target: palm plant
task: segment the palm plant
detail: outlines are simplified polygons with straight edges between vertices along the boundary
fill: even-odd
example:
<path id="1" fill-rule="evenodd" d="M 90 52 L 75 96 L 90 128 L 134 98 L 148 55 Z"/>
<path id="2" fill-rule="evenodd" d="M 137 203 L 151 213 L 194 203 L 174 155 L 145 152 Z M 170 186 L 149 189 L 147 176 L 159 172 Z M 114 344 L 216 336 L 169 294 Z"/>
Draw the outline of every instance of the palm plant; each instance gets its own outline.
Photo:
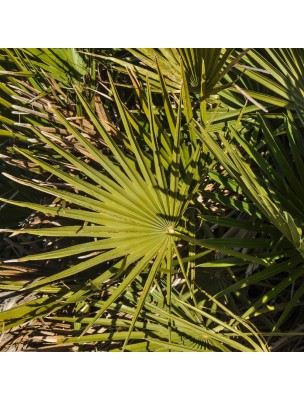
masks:
<path id="1" fill-rule="evenodd" d="M 128 49 L 129 55 L 119 58 L 111 56 L 83 52 L 97 59 L 112 63 L 112 69 L 124 75 L 132 73 L 144 82 L 148 76 L 152 92 L 158 92 L 162 90 L 157 71 L 159 65 L 162 71 L 167 88 L 170 93 L 180 93 L 182 86 L 187 84 L 187 89 L 193 101 L 191 103 L 192 111 L 191 115 L 196 119 L 213 121 L 209 126 L 209 131 L 215 132 L 223 129 L 238 118 L 241 108 L 245 114 L 261 109 L 268 111 L 255 99 L 248 87 L 248 82 L 241 81 L 240 65 L 244 68 L 251 68 L 246 55 L 252 53 L 252 49 L 239 50 L 235 49 L 177 48 L 170 49 L 162 48 L 157 49 L 140 48 L 136 49 Z M 251 105 L 244 108 L 244 96 L 246 103 L 249 99 Z M 122 86 L 127 87 L 125 81 Z M 235 84 L 239 83 L 243 88 Z"/>
<path id="2" fill-rule="evenodd" d="M 257 120 L 259 124 L 259 135 L 255 142 L 240 131 L 236 130 L 228 137 L 221 135 L 213 139 L 203 127 L 199 127 L 198 134 L 217 158 L 227 173 L 229 180 L 221 179 L 224 185 L 230 182 L 230 187 L 237 191 L 244 201 L 236 204 L 232 201 L 226 201 L 226 205 L 240 210 L 250 218 L 251 222 L 247 219 L 237 221 L 227 218 L 216 218 L 217 223 L 246 230 L 249 229 L 269 238 L 271 236 L 276 240 L 265 255 L 270 263 L 268 267 L 245 278 L 239 280 L 230 286 L 217 293 L 216 298 L 252 285 L 261 285 L 262 289 L 256 301 L 243 313 L 242 318 L 251 318 L 260 313 L 272 315 L 269 320 L 264 317 L 264 322 L 272 332 L 279 333 L 281 328 L 301 304 L 301 299 L 303 295 L 303 241 L 302 237 L 303 223 L 302 205 L 304 200 L 303 193 L 303 184 L 301 174 L 303 159 L 303 154 L 301 134 L 290 112 L 285 116 L 285 120 L 275 131 L 265 117 L 258 115 Z M 284 290 L 291 285 L 291 295 L 284 296 Z M 215 222 L 215 218 L 206 216 L 206 220 Z M 219 201 L 224 200 L 218 197 Z"/>
<path id="3" fill-rule="evenodd" d="M 56 102 L 56 107 L 60 108 L 67 119 L 73 117 L 71 123 L 76 125 L 85 135 L 89 135 L 97 147 L 103 145 L 94 138 L 95 133 L 91 124 L 76 116 L 82 113 L 80 104 L 78 104 L 71 86 L 73 82 L 88 87 L 86 96 L 91 102 L 96 87 L 95 62 L 81 55 L 74 49 L 1 49 L 0 54 L 0 138 L 2 146 L 1 157 L 1 171 L 11 173 L 16 173 L 16 168 L 22 169 L 24 175 L 31 179 L 38 173 L 41 179 L 48 179 L 47 175 L 42 176 L 42 170 L 15 151 L 13 144 L 17 143 L 23 149 L 52 163 L 53 159 L 49 149 L 41 145 L 29 127 L 35 126 L 47 132 L 55 134 L 57 143 L 73 152 L 73 144 L 66 136 L 66 130 L 60 128 L 56 120 L 48 111 L 47 104 Z M 12 196 L 17 199 L 37 201 L 39 194 L 34 194 L 32 190 L 27 190 L 15 182 L 9 182 L 1 177 L 4 186 L 1 192 L 2 196 Z M 25 217 L 26 210 L 21 211 L 14 215 L 11 207 L 7 205 L 2 207 L 0 211 L 2 226 L 11 226 L 20 220 L 21 216 Z M 61 162 L 58 156 L 56 162 Z"/>
<path id="4" fill-rule="evenodd" d="M 2 212 L 8 207 L 39 212 L 39 227 L 23 222 L 20 229 L 1 229 L 7 241 L 14 242 L 7 235 L 26 237 L 19 246 L 20 255 L 1 266 L 0 289 L 8 300 L 29 294 L 26 301 L 0 312 L 0 320 L 6 330 L 44 316 L 52 321 L 71 323 L 73 336 L 55 336 L 57 343 L 101 343 L 111 350 L 144 351 L 266 351 L 279 348 L 288 337 L 298 338 L 301 329 L 303 297 L 303 180 L 300 172 L 303 167 L 301 78 L 301 50 L 153 49 L 132 49 L 120 59 L 99 51 L 84 50 L 78 53 L 71 50 L 22 49 L 1 51 L 1 136 L 6 149 L 2 154 L 5 171 L 1 179 Z M 19 280 L 8 278 L 18 275 L 17 268 L 35 272 L 24 273 Z M 116 82 L 111 74 L 104 75 L 104 67 L 114 69 Z M 13 228 L 14 221 L 8 219 L 4 228 Z M 291 110 L 283 115 L 278 107 L 286 107 Z"/>
<path id="5" fill-rule="evenodd" d="M 303 49 L 253 49 L 246 54 L 242 60 L 236 67 L 233 74 L 226 80 L 228 81 L 235 80 L 235 72 L 237 70 L 238 80 L 250 96 L 262 102 L 273 107 L 286 107 L 293 110 L 303 107 L 303 54 Z"/>
<path id="6" fill-rule="evenodd" d="M 162 48 L 158 49 L 141 48 L 137 49 L 128 49 L 129 51 L 139 63 L 139 65 L 113 57 L 98 55 L 96 57 L 111 61 L 118 65 L 123 66 L 123 68 L 116 67 L 117 70 L 125 74 L 128 69 L 145 79 L 148 75 L 152 89 L 162 91 L 157 72 L 157 63 L 161 68 L 166 84 L 170 90 L 179 91 L 181 88 L 183 80 L 180 65 L 182 62 L 185 72 L 185 76 L 191 92 L 200 92 L 202 83 L 203 83 L 207 97 L 223 89 L 216 86 L 224 75 L 230 70 L 245 53 L 238 55 L 237 59 L 233 55 L 235 49 L 204 49 L 200 48 L 194 49 L 188 49 L 184 48 L 176 49 L 170 49 Z"/>
<path id="7" fill-rule="evenodd" d="M 133 307 L 131 322 L 125 322 L 127 331 L 114 337 L 124 339 L 123 349 L 127 349 L 129 339 L 146 339 L 146 335 L 136 331 L 139 319 L 145 309 L 153 309 L 148 297 L 152 285 L 162 279 L 166 281 L 165 310 L 154 309 L 154 319 L 160 314 L 166 327 L 167 337 L 162 336 L 157 339 L 161 348 L 172 350 L 181 349 L 179 335 L 192 335 L 187 350 L 196 342 L 200 333 L 206 335 L 213 348 L 228 350 L 222 343 L 239 350 L 251 349 L 266 349 L 258 334 L 246 323 L 212 297 L 208 300 L 227 315 L 227 323 L 209 315 L 212 328 L 204 329 L 204 319 L 209 314 L 199 308 L 192 262 L 197 259 L 201 261 L 214 250 L 228 255 L 234 259 L 268 265 L 268 261 L 230 248 L 234 245 L 233 240 L 216 241 L 212 239 L 197 237 L 186 211 L 197 196 L 197 190 L 205 184 L 207 165 L 212 162 L 205 147 L 196 137 L 192 119 L 191 100 L 186 79 L 176 106 L 171 103 L 160 65 L 158 71 L 164 106 L 160 113 L 154 108 L 149 78 L 145 90 L 131 73 L 142 109 L 139 115 L 130 112 L 124 105 L 110 76 L 109 80 L 121 122 L 120 137 L 111 134 L 106 123 L 98 118 L 76 84 L 74 88 L 78 101 L 108 149 L 106 153 L 100 152 L 56 107 L 49 105 L 49 111 L 77 143 L 77 150 L 93 162 L 88 164 L 56 143 L 56 136 L 39 128 L 31 127 L 37 138 L 68 163 L 63 168 L 53 165 L 20 149 L 15 149 L 23 156 L 60 180 L 61 189 L 55 183 L 41 184 L 6 175 L 14 181 L 55 197 L 56 201 L 46 205 L 3 199 L 3 201 L 50 215 L 72 220 L 72 225 L 61 224 L 55 227 L 48 228 L 13 230 L 1 230 L 15 234 L 21 233 L 49 237 L 72 237 L 81 242 L 61 249 L 11 260 L 13 262 L 37 261 L 77 257 L 85 260 L 67 266 L 61 271 L 18 288 L 43 293 L 44 296 L 0 314 L 0 319 L 8 328 L 67 306 L 88 301 L 97 309 L 92 317 L 84 319 L 86 325 L 83 334 L 114 306 L 138 279 L 142 279 L 142 288 Z M 182 274 L 188 296 L 176 307 L 172 291 L 172 276 Z M 186 307 L 183 312 L 191 317 L 186 329 L 176 311 L 181 307 Z M 105 292 L 109 295 L 96 303 L 96 294 Z M 252 247 L 250 240 L 240 240 L 242 247 Z M 77 342 L 89 339 L 78 335 L 72 341 Z M 238 344 L 239 337 L 243 337 L 249 346 Z M 254 339 L 241 333 L 245 328 Z M 215 333 L 217 329 L 224 330 L 222 335 Z M 98 340 L 105 340 L 111 336 L 104 335 Z M 82 274 L 84 281 L 75 279 Z M 194 328 L 193 321 L 200 327 Z M 185 73 L 182 65 L 181 76 Z"/>

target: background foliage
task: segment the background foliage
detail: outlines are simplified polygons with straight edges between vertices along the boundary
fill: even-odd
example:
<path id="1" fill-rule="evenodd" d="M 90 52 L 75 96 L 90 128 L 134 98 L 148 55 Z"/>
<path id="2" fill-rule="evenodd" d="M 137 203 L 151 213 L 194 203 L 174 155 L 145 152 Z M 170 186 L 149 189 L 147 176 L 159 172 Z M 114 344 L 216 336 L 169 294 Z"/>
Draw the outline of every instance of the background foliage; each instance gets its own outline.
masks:
<path id="1" fill-rule="evenodd" d="M 303 162 L 303 49 L 0 49 L 0 159 L 2 174 L 0 178 L 1 261 L 0 270 L 2 349 L 108 351 L 286 351 L 302 350 L 303 312 L 303 203 L 304 199 Z"/>

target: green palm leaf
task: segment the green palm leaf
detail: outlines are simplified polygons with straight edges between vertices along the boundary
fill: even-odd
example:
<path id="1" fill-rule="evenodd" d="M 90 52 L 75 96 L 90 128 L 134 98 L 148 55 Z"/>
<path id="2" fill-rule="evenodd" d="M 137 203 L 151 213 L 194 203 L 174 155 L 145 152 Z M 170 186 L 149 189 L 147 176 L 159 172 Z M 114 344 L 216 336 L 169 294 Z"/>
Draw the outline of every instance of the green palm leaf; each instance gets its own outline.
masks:
<path id="1" fill-rule="evenodd" d="M 40 142 L 69 163 L 63 168 L 27 151 L 15 148 L 23 156 L 60 180 L 61 189 L 54 184 L 42 184 L 9 175 L 5 175 L 18 183 L 55 197 L 56 201 L 48 205 L 35 204 L 10 200 L 6 202 L 72 220 L 72 224 L 49 228 L 12 230 L 1 230 L 12 234 L 28 233 L 39 236 L 52 237 L 68 237 L 76 239 L 75 244 L 40 254 L 32 254 L 9 261 L 19 262 L 69 258 L 74 260 L 62 270 L 31 283 L 27 282 L 23 290 L 42 291 L 52 285 L 58 285 L 61 280 L 67 281 L 84 273 L 93 278 L 82 283 L 74 292 L 67 288 L 58 294 L 58 301 L 62 307 L 88 299 L 95 295 L 96 290 L 106 290 L 115 282 L 113 289 L 107 299 L 97 305 L 98 309 L 84 328 L 83 334 L 128 291 L 140 276 L 144 279 L 142 293 L 137 299 L 129 329 L 123 336 L 123 348 L 128 349 L 128 340 L 136 337 L 135 327 L 147 305 L 152 285 L 166 274 L 166 298 L 168 309 L 160 313 L 166 321 L 169 349 L 177 349 L 180 344 L 173 343 L 174 325 L 180 324 L 186 329 L 190 328 L 197 336 L 202 333 L 211 338 L 212 346 L 219 350 L 226 350 L 228 346 L 235 346 L 235 342 L 226 335 L 217 340 L 217 334 L 203 327 L 196 329 L 193 322 L 182 323 L 182 318 L 173 315 L 172 274 L 180 273 L 185 280 L 189 293 L 189 300 L 197 309 L 196 289 L 194 283 L 195 275 L 190 273 L 194 260 L 210 253 L 206 248 L 229 255 L 231 260 L 243 260 L 269 266 L 271 261 L 235 250 L 233 240 L 216 241 L 212 239 L 197 239 L 185 212 L 207 176 L 207 153 L 204 138 L 203 147 L 197 138 L 193 140 L 196 133 L 195 125 L 191 122 L 189 85 L 186 81 L 176 107 L 171 104 L 167 82 L 160 62 L 158 68 L 158 74 L 165 110 L 160 113 L 154 107 L 150 76 L 146 80 L 146 90 L 136 87 L 142 106 L 140 117 L 131 113 L 122 102 L 111 76 L 109 80 L 120 120 L 120 136 L 112 136 L 104 120 L 100 120 L 83 94 L 80 86 L 75 85 L 74 90 L 79 104 L 107 148 L 107 152 L 101 152 L 78 127 L 54 106 L 49 106 L 46 112 L 54 117 L 57 124 L 68 133 L 91 162 L 86 162 L 52 140 L 55 136 L 37 128 L 31 129 Z M 10 322 L 10 313 L 0 314 L 0 320 Z M 245 240 L 240 244 L 245 248 L 252 248 L 252 242 Z M 195 322 L 201 321 L 201 312 L 195 311 Z M 142 118 L 146 127 L 143 138 Z M 262 240 L 261 247 L 267 246 L 268 242 Z M 186 249 L 182 255 L 179 245 Z M 185 118 L 191 129 L 184 125 Z M 188 308 L 185 312 L 190 315 L 192 311 Z M 210 323 L 220 321 L 210 318 Z M 144 139 L 146 150 L 141 147 Z M 183 66 L 179 67 L 183 76 Z M 161 312 L 152 307 L 153 312 Z M 92 270 L 101 272 L 92 274 Z M 239 346 L 239 351 L 246 348 Z M 195 248 L 201 249 L 196 253 Z"/>
<path id="2" fill-rule="evenodd" d="M 145 296 L 140 300 L 133 326 L 152 283 L 163 261 L 163 255 L 167 253 L 171 245 L 171 237 L 180 220 L 182 210 L 189 201 L 189 192 L 185 192 L 183 196 L 178 195 L 179 186 L 183 182 L 179 170 L 180 158 L 178 154 L 181 140 L 180 131 L 180 111 L 176 119 L 177 123 L 173 140 L 172 152 L 170 156 L 174 163 L 174 181 L 169 184 L 159 151 L 161 144 L 160 133 L 155 120 L 151 95 L 149 88 L 147 94 L 148 116 L 153 157 L 153 170 L 148 169 L 147 158 L 141 151 L 114 86 L 112 82 L 113 91 L 126 128 L 126 137 L 135 157 L 135 164 L 127 157 L 95 115 L 77 87 L 76 92 L 81 103 L 105 142 L 111 151 L 111 156 L 103 155 L 73 126 L 53 107 L 51 111 L 65 127 L 93 157 L 100 169 L 96 169 L 77 158 L 53 142 L 42 132 L 34 131 L 40 139 L 67 160 L 79 171 L 78 175 L 65 172 L 60 169 L 32 156 L 26 152 L 17 150 L 24 156 L 63 181 L 74 190 L 58 189 L 11 177 L 20 184 L 27 185 L 63 200 L 67 203 L 65 210 L 60 206 L 42 207 L 34 204 L 13 202 L 12 203 L 75 219 L 85 221 L 86 225 L 75 225 L 38 230 L 30 229 L 31 234 L 50 236 L 66 236 L 102 239 L 73 246 L 40 255 L 34 255 L 21 258 L 17 261 L 39 260 L 50 258 L 73 256 L 93 251 L 99 252 L 100 254 L 29 286 L 33 288 L 72 276 L 109 260 L 126 259 L 123 269 L 127 274 L 115 293 L 97 314 L 96 319 L 113 303 L 142 271 L 152 262 L 154 266 L 148 274 Z M 108 280 L 118 272 L 113 268 L 113 272 L 106 273 L 103 280 Z M 121 265 L 119 260 L 115 265 Z"/>

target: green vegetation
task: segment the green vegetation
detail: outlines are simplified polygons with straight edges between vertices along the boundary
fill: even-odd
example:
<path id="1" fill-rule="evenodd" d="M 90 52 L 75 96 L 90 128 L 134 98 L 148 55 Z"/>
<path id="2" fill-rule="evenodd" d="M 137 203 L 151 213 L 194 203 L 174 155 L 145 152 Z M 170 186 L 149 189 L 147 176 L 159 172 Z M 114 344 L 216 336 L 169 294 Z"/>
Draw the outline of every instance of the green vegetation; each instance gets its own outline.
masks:
<path id="1" fill-rule="evenodd" d="M 304 286 L 303 256 L 304 198 L 303 90 L 304 50 L 286 49 L 0 49 L 0 56 L 0 201 L 0 297 L 0 321 L 5 352 L 14 341 L 9 332 L 18 332 L 19 342 L 29 350 L 74 349 L 81 351 L 281 351 L 302 350 Z M 27 329 L 40 325 L 31 341 L 25 338 Z M 40 332 L 47 329 L 50 336 L 45 338 Z"/>

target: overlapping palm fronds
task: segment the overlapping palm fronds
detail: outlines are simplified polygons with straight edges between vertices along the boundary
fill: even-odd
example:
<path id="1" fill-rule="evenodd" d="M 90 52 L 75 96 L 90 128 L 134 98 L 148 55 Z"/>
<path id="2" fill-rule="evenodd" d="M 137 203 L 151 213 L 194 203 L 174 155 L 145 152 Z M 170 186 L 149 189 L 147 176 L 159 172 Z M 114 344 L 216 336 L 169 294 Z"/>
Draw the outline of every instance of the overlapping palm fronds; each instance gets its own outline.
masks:
<path id="1" fill-rule="evenodd" d="M 303 219 L 304 183 L 302 176 L 304 150 L 301 135 L 303 121 L 301 89 L 302 50 L 208 49 L 128 49 L 123 58 L 107 56 L 106 51 L 59 49 L 1 50 L 0 104 L 0 132 L 2 145 L 1 210 L 35 212 L 39 223 L 20 221 L 18 230 L 14 225 L 21 217 L 2 219 L 1 234 L 16 254 L 7 259 L 8 248 L 2 255 L 0 290 L 4 305 L 0 314 L 0 322 L 7 331 L 40 318 L 70 327 L 65 335 L 52 335 L 55 346 L 97 343 L 96 349 L 138 351 L 264 351 L 282 348 L 289 336 L 291 341 L 298 339 L 303 316 Z"/>
<path id="2" fill-rule="evenodd" d="M 181 121 L 185 117 L 182 107 L 186 108 L 186 119 L 190 119 L 190 108 L 185 104 L 190 98 L 186 89 L 175 107 L 171 104 L 163 75 L 159 67 L 159 76 L 164 104 L 163 116 L 155 114 L 149 80 L 145 91 L 137 85 L 136 89 L 142 106 L 147 128 L 143 129 L 141 121 L 124 106 L 110 77 L 111 88 L 122 124 L 121 145 L 108 131 L 106 125 L 101 122 L 83 96 L 79 87 L 75 86 L 75 91 L 83 109 L 111 153 L 103 155 L 57 108 L 50 106 L 49 111 L 77 142 L 79 150 L 94 162 L 95 166 L 86 163 L 57 144 L 54 136 L 42 129 L 32 128 L 37 137 L 70 165 L 67 170 L 48 163 L 20 149 L 15 149 L 23 156 L 58 178 L 64 184 L 62 189 L 6 175 L 14 181 L 60 199 L 47 206 L 1 199 L 5 202 L 71 220 L 72 224 L 48 228 L 14 230 L 10 232 L 53 237 L 86 238 L 82 243 L 45 253 L 23 257 L 14 262 L 35 261 L 77 256 L 84 259 L 55 274 L 29 284 L 23 289 L 47 292 L 50 284 L 76 278 L 82 273 L 88 273 L 90 279 L 74 291 L 61 289 L 49 298 L 43 297 L 19 308 L 0 314 L 2 321 L 10 321 L 8 327 L 33 318 L 33 314 L 41 315 L 94 296 L 96 289 L 109 292 L 108 298 L 100 303 L 94 316 L 89 319 L 85 332 L 119 299 L 139 276 L 145 276 L 142 292 L 138 298 L 128 330 L 124 335 L 124 349 L 130 338 L 137 337 L 133 331 L 144 307 L 152 285 L 157 277 L 166 276 L 167 333 L 166 349 L 173 349 L 179 345 L 173 340 L 177 316 L 172 315 L 172 274 L 182 274 L 189 296 L 189 305 L 199 315 L 207 315 L 198 309 L 192 273 L 188 269 L 192 260 L 203 256 L 213 250 L 222 252 L 236 258 L 268 264 L 267 262 L 231 249 L 232 242 L 226 239 L 218 243 L 212 239 L 195 238 L 185 212 L 205 178 L 207 155 L 201 143 L 193 137 L 193 130 L 185 131 Z M 210 331 L 219 349 L 223 338 L 216 340 L 216 336 Z M 202 249 L 197 253 L 192 253 L 193 245 Z M 227 339 L 232 346 L 239 347 L 234 340 Z M 190 250 L 181 253 L 179 245 Z M 250 242 L 245 240 L 243 244 L 250 247 Z M 186 145 L 190 137 L 192 146 Z M 200 324 L 201 318 L 197 316 L 196 321 Z M 27 315 L 29 308 L 34 310 Z M 146 151 L 141 150 L 146 145 Z"/>
<path id="3" fill-rule="evenodd" d="M 270 105 L 274 107 L 285 107 L 294 110 L 298 108 L 303 108 L 303 91 L 304 87 L 303 74 L 303 58 L 304 54 L 303 49 L 252 49 L 235 68 L 239 71 L 237 74 L 243 87 L 250 96 L 266 105 Z"/>
<path id="4" fill-rule="evenodd" d="M 258 284 L 264 285 L 268 279 L 278 279 L 277 284 L 263 290 L 252 306 L 244 312 L 243 317 L 248 318 L 263 309 L 263 313 L 267 312 L 266 303 L 269 307 L 268 311 L 275 312 L 276 316 L 269 325 L 272 331 L 277 332 L 297 306 L 304 293 L 303 286 L 303 213 L 302 206 L 304 199 L 303 180 L 300 172 L 303 165 L 303 150 L 301 134 L 290 112 L 285 116 L 285 120 L 275 131 L 265 117 L 258 116 L 260 130 L 259 145 L 255 146 L 239 132 L 234 131 L 229 139 L 220 134 L 217 139 L 213 138 L 201 127 L 198 134 L 217 158 L 227 172 L 233 186 L 238 188 L 245 201 L 241 206 L 244 213 L 255 217 L 250 229 L 247 220 L 238 222 L 231 220 L 218 218 L 217 223 L 247 229 L 255 230 L 260 235 L 272 236 L 275 240 L 275 245 L 269 249 L 268 259 L 271 263 L 267 268 L 237 282 L 218 293 L 217 298 L 232 291 Z M 283 293 L 291 285 L 291 296 L 286 300 Z M 280 298 L 285 299 L 283 307 Z"/>
<path id="5" fill-rule="evenodd" d="M 89 53 L 94 56 L 114 63 L 114 68 L 124 74 L 129 70 L 144 80 L 148 75 L 152 91 L 161 91 L 161 85 L 158 77 L 157 70 L 159 64 L 169 91 L 179 92 L 186 77 L 190 93 L 201 93 L 203 85 L 203 96 L 206 98 L 216 94 L 224 88 L 221 84 L 222 79 L 242 58 L 249 50 L 245 50 L 239 54 L 233 49 L 185 48 L 161 48 L 157 49 L 147 48 L 141 48 L 137 49 L 128 49 L 134 58 L 133 64 L 129 61 L 97 54 Z M 181 70 L 182 63 L 184 70 L 184 77 Z"/>

